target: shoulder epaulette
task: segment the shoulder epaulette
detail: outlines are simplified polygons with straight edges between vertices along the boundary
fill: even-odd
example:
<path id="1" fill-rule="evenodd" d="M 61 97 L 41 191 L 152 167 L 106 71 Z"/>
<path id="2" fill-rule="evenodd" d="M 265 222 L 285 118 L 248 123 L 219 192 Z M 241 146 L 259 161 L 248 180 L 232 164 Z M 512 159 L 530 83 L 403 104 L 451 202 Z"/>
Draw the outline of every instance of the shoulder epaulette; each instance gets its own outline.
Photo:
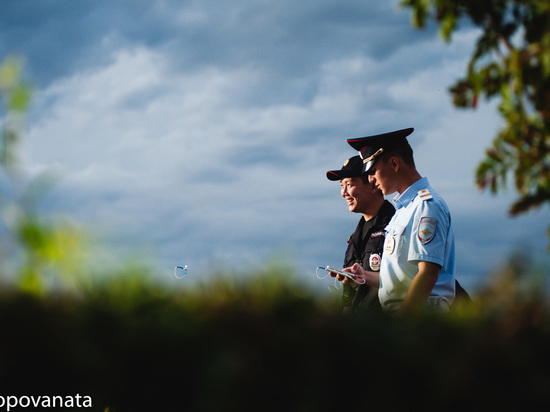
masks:
<path id="1" fill-rule="evenodd" d="M 432 199 L 432 196 L 429 190 L 427 189 L 423 189 L 418 192 L 418 195 L 423 201 Z"/>

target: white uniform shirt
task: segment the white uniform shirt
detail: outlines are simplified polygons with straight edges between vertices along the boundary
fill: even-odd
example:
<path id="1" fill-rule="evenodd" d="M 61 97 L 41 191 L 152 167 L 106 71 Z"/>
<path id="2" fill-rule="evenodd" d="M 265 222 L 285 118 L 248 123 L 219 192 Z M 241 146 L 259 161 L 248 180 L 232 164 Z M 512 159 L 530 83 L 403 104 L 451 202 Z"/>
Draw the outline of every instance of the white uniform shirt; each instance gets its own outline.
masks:
<path id="1" fill-rule="evenodd" d="M 441 267 L 437 281 L 427 302 L 427 306 L 447 310 L 454 300 L 455 292 L 455 259 L 454 236 L 451 224 L 451 217 L 447 206 L 443 199 L 430 187 L 427 178 L 422 178 L 393 200 L 397 211 L 386 228 L 386 236 L 380 271 L 380 280 L 379 299 L 385 311 L 393 312 L 399 308 L 414 278 L 418 272 L 418 262 L 422 261 L 435 263 Z"/>

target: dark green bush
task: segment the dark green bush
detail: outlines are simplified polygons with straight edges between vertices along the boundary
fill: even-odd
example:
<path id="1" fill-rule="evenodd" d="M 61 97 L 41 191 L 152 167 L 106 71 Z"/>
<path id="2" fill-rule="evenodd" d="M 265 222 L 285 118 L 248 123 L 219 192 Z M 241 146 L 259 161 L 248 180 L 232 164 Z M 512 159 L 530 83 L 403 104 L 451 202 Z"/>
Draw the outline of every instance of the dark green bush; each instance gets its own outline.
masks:
<path id="1" fill-rule="evenodd" d="M 0 385 L 2 393 L 13 395 L 87 395 L 93 398 L 93 410 L 126 411 L 240 411 L 248 409 L 314 411 L 345 408 L 364 409 L 377 405 L 394 410 L 420 405 L 430 410 L 451 405 L 457 408 L 506 408 L 516 404 L 526 408 L 549 400 L 550 376 L 550 332 L 545 305 L 533 300 L 493 316 L 477 308 L 469 308 L 450 316 L 420 318 L 413 323 L 382 316 L 367 315 L 343 316 L 333 303 L 306 293 L 287 279 L 276 281 L 266 274 L 239 284 L 215 280 L 205 289 L 171 291 L 147 281 L 117 281 L 116 287 L 108 283 L 81 297 L 57 295 L 38 297 L 15 292 L 4 294 L 0 300 L 0 359 Z"/>

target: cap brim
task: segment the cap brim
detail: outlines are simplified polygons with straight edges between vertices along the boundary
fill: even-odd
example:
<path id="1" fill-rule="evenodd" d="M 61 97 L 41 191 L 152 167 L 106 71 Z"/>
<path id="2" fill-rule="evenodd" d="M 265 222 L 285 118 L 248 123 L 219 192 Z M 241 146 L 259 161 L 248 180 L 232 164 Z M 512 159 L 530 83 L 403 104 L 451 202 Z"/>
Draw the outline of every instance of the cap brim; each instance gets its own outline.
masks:
<path id="1" fill-rule="evenodd" d="M 375 143 L 379 143 L 383 144 L 388 142 L 388 139 L 396 139 L 394 138 L 404 139 L 414 131 L 414 128 L 407 128 L 391 132 L 359 138 L 355 138 L 347 139 L 348 144 L 356 150 L 360 151 L 366 147 Z"/>
<path id="2" fill-rule="evenodd" d="M 376 158 L 373 159 L 367 162 L 363 165 L 363 173 L 368 173 L 370 169 L 371 169 L 378 159 Z"/>
<path id="3" fill-rule="evenodd" d="M 351 171 L 341 170 L 332 170 L 334 171 L 329 171 L 325 174 L 329 180 L 334 181 L 340 180 L 346 178 L 356 177 L 361 176 L 356 173 Z"/>

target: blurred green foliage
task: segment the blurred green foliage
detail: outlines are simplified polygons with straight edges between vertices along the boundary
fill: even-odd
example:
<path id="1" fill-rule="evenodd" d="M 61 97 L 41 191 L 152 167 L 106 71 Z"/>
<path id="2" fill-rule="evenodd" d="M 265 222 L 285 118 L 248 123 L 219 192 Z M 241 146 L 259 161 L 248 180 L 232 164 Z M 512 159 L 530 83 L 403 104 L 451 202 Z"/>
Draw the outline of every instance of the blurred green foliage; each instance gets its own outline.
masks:
<path id="1" fill-rule="evenodd" d="M 21 159 L 21 146 L 25 131 L 25 119 L 32 96 L 32 85 L 22 79 L 23 63 L 22 59 L 11 55 L 0 66 L 0 89 L 5 115 L 1 122 L 0 161 L 0 215 L 3 221 L 5 230 L 0 232 L 1 241 L 0 259 L 2 263 L 0 273 L 4 278 L 15 279 L 17 289 L 36 295 L 43 295 L 55 289 L 66 287 L 75 288 L 84 280 L 84 273 L 76 269 L 84 265 L 84 245 L 86 241 L 82 231 L 77 225 L 68 221 L 41 216 L 38 207 L 42 195 L 46 193 L 54 178 L 53 174 L 47 171 L 37 176 L 27 176 L 24 163 Z M 79 271 L 79 277 L 74 276 Z"/>
<path id="2" fill-rule="evenodd" d="M 499 110 L 504 123 L 477 169 L 476 180 L 478 187 L 495 193 L 507 187 L 507 181 L 511 175 L 519 197 L 510 207 L 510 214 L 516 215 L 548 203 L 550 196 L 550 0 L 401 0 L 401 6 L 411 9 L 413 25 L 423 28 L 431 18 L 438 23 L 442 37 L 449 42 L 461 23 L 470 24 L 479 29 L 479 35 L 463 78 L 458 80 L 450 89 L 455 106 L 463 108 L 477 108 L 480 97 L 500 99 Z"/>
<path id="3" fill-rule="evenodd" d="M 526 409 L 548 402 L 550 325 L 545 275 L 523 263 L 530 260 L 518 255 L 498 270 L 498 274 L 471 304 L 459 304 L 450 316 L 423 316 L 413 321 L 372 314 L 342 315 L 336 298 L 318 294 L 298 280 L 291 266 L 278 259 L 251 273 L 213 273 L 208 281 L 190 283 L 176 280 L 160 282 L 151 268 L 138 260 L 100 269 L 90 264 L 89 254 L 92 246 L 76 223 L 41 216 L 38 206 L 45 176 L 28 179 L 17 155 L 17 145 L 23 134 L 21 118 L 30 99 L 30 88 L 18 80 L 22 67 L 18 59 L 9 59 L 2 67 L 2 95 L 7 108 L 2 124 L 3 131 L 1 172 L 0 209 L 5 226 L 0 247 L 0 395 L 91 396 L 94 411 L 240 411 L 248 409 L 314 411 L 350 408 L 363 410 L 378 404 L 393 411 L 417 405 L 427 409 L 443 407 L 493 409 L 505 409 L 518 405 Z"/>
<path id="4" fill-rule="evenodd" d="M 518 405 L 527 409 L 549 400 L 550 371 L 550 325 L 546 303 L 531 295 L 512 295 L 509 301 L 494 308 L 479 299 L 446 317 L 423 317 L 411 322 L 380 315 L 342 315 L 334 302 L 318 296 L 275 270 L 251 275 L 242 283 L 224 275 L 191 290 L 176 286 L 178 281 L 161 285 L 145 272 L 114 276 L 80 298 L 73 294 L 38 296 L 14 292 L 0 295 L 0 327 L 3 332 L 0 341 L 0 386 L 5 394 L 79 394 L 93 397 L 94 410 L 125 411 L 153 410 L 158 411 L 238 411 L 252 408 L 314 411 L 340 409 L 345 398 L 346 407 L 366 409 L 374 403 L 395 410 L 423 404 L 429 409 L 449 405 L 458 408 L 504 409 Z M 498 299 L 503 299 L 505 286 L 497 282 L 498 287 L 486 294 L 497 293 Z"/>

